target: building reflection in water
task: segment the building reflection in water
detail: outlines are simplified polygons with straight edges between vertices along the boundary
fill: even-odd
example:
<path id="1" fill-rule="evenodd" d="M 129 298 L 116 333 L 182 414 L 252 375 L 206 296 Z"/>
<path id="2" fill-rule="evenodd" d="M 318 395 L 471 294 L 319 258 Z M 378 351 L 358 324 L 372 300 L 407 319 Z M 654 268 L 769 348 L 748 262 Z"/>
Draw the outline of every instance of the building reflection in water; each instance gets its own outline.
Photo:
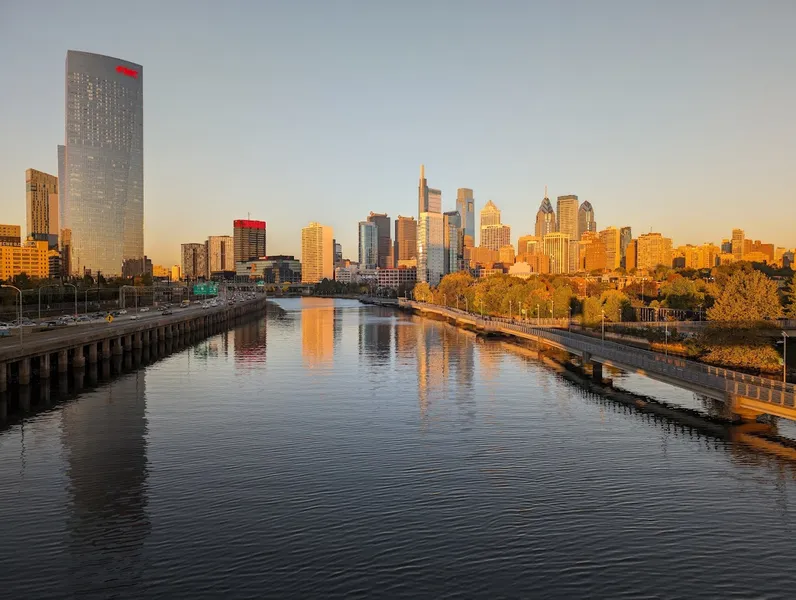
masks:
<path id="1" fill-rule="evenodd" d="M 147 508 L 147 428 L 145 389 L 145 372 L 141 370 L 122 377 L 106 386 L 83 396 L 79 401 L 64 406 L 62 416 L 62 439 L 67 465 L 69 504 L 67 522 L 70 556 L 70 584 L 73 590 L 63 596 L 104 595 L 109 591 L 139 585 L 145 568 L 142 546 L 151 529 Z"/>
<path id="2" fill-rule="evenodd" d="M 392 336 L 395 320 L 391 309 L 373 307 L 361 312 L 358 329 L 359 353 L 360 359 L 364 359 L 366 363 L 372 366 L 387 366 L 391 364 L 392 352 Z"/>
<path id="3" fill-rule="evenodd" d="M 334 299 L 316 298 L 304 298 L 302 302 L 301 318 L 302 338 L 302 354 L 305 365 L 310 369 L 333 364 L 334 351 L 335 314 Z"/>
<path id="4" fill-rule="evenodd" d="M 263 365 L 266 361 L 266 346 L 267 322 L 264 318 L 258 320 L 249 322 L 235 328 L 233 334 L 233 344 L 234 360 L 236 369 L 248 370 L 258 365 Z"/>

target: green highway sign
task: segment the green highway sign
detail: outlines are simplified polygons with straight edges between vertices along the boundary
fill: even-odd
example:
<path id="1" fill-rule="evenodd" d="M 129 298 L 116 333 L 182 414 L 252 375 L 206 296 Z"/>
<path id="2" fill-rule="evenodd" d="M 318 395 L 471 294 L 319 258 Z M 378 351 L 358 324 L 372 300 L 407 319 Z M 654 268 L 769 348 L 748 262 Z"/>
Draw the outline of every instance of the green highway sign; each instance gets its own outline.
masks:
<path id="1" fill-rule="evenodd" d="M 214 282 L 208 282 L 206 283 L 198 283 L 193 286 L 193 295 L 217 295 L 218 291 L 218 284 Z"/>

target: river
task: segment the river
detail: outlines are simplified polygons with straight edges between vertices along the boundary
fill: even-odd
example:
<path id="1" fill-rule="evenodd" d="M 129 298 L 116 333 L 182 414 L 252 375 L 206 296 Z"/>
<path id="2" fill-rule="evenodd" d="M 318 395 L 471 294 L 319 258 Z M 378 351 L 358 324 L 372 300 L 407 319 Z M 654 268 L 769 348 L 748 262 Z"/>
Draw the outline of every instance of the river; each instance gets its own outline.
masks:
<path id="1" fill-rule="evenodd" d="M 479 338 L 449 325 L 347 300 L 284 299 L 269 307 L 267 315 L 140 367 L 102 374 L 81 389 L 54 390 L 46 408 L 34 393 L 30 412 L 16 414 L 20 398 L 7 397 L 8 415 L 0 434 L 0 597 L 5 598 L 401 598 L 791 598 L 796 587 L 794 524 L 795 463 L 777 454 L 645 413 L 585 391 L 524 348 Z M 699 405 L 691 394 L 635 376 L 614 376 L 618 386 L 674 403 Z"/>

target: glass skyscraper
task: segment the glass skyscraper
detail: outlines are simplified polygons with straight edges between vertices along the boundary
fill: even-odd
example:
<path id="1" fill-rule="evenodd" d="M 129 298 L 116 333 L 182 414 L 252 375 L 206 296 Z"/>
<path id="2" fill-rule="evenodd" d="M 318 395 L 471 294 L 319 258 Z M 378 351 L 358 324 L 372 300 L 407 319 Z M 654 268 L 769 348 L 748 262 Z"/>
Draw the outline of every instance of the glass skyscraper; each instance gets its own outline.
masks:
<path id="1" fill-rule="evenodd" d="M 124 261 L 143 258 L 143 73 L 140 65 L 108 56 L 69 50 L 66 61 L 66 140 L 64 156 L 64 170 L 63 227 L 72 230 L 71 271 L 78 276 L 86 272 L 120 275 Z"/>
<path id="2" fill-rule="evenodd" d="M 473 190 L 468 188 L 459 188 L 457 191 L 457 197 L 456 206 L 461 218 L 461 226 L 463 230 L 463 236 L 470 236 L 470 245 L 474 246 L 475 242 L 474 211 L 474 203 Z"/>

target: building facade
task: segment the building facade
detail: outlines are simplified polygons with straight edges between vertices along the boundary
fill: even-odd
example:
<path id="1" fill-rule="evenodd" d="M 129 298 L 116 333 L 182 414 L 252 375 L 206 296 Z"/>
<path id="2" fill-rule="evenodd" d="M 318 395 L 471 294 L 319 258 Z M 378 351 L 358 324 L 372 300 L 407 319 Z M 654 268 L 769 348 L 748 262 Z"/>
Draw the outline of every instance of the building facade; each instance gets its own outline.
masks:
<path id="1" fill-rule="evenodd" d="M 745 248 L 745 233 L 743 229 L 732 229 L 731 252 L 733 255 L 735 261 L 742 261 Z"/>
<path id="2" fill-rule="evenodd" d="M 510 226 L 506 225 L 497 224 L 493 225 L 485 225 L 481 227 L 481 246 L 497 251 L 502 247 L 511 244 L 511 233 Z"/>
<path id="3" fill-rule="evenodd" d="M 535 227 L 535 236 L 540 240 L 547 234 L 555 232 L 557 227 L 555 212 L 549 199 L 545 196 L 537 212 Z"/>
<path id="4" fill-rule="evenodd" d="M 569 246 L 570 238 L 568 234 L 557 232 L 544 235 L 543 242 L 543 253 L 550 259 L 550 273 L 555 274 L 565 274 L 569 272 Z"/>
<path id="5" fill-rule="evenodd" d="M 377 267 L 379 263 L 379 251 L 378 228 L 375 223 L 368 221 L 360 221 L 358 225 L 358 261 L 362 269 L 372 269 Z"/>
<path id="6" fill-rule="evenodd" d="M 141 65 L 111 57 L 69 50 L 66 61 L 66 140 L 64 156 L 64 170 L 63 227 L 72 230 L 72 273 L 79 275 L 88 272 L 119 275 L 125 260 L 142 258 L 144 253 L 143 210 L 143 70 Z"/>
<path id="7" fill-rule="evenodd" d="M 404 217 L 399 215 L 395 221 L 395 243 L 394 254 L 396 266 L 400 266 L 402 261 L 409 261 L 416 260 L 417 242 L 417 221 L 412 217 Z"/>
<path id="8" fill-rule="evenodd" d="M 256 259 L 267 255 L 266 246 L 266 222 L 264 221 L 245 219 L 247 220 L 233 220 L 233 227 L 234 263 L 243 261 Z"/>
<path id="9" fill-rule="evenodd" d="M 334 235 L 332 227 L 323 225 L 312 221 L 308 226 L 302 229 L 302 283 L 317 283 L 324 279 L 334 279 Z"/>
<path id="10" fill-rule="evenodd" d="M 427 212 L 441 214 L 441 191 L 437 189 L 429 188 L 425 176 L 424 165 L 420 166 L 420 176 L 418 192 L 418 215 Z"/>
<path id="11" fill-rule="evenodd" d="M 671 267 L 672 263 L 672 239 L 663 237 L 660 233 L 650 233 L 641 235 L 637 239 L 637 268 L 651 270 L 660 265 Z"/>
<path id="12" fill-rule="evenodd" d="M 47 241 L 39 240 L 29 240 L 18 246 L 7 245 L 0 247 L 0 280 L 9 280 L 18 275 L 25 274 L 31 278 L 38 279 L 50 277 L 49 264 L 49 246 Z"/>
<path id="13" fill-rule="evenodd" d="M 463 236 L 469 236 L 471 240 L 471 246 L 475 245 L 475 218 L 473 190 L 468 188 L 459 188 L 457 191 L 457 197 L 456 206 L 461 218 L 462 224 Z"/>
<path id="14" fill-rule="evenodd" d="M 517 255 L 520 255 L 528 253 L 535 253 L 541 241 L 540 238 L 533 235 L 525 235 L 519 237 L 517 245 Z"/>
<path id="15" fill-rule="evenodd" d="M 208 268 L 207 255 L 207 246 L 203 243 L 187 243 L 181 245 L 181 272 L 182 278 L 189 280 L 194 280 L 207 277 Z"/>
<path id="16" fill-rule="evenodd" d="M 209 236 L 207 242 L 207 276 L 211 277 L 213 273 L 231 272 L 235 272 L 234 247 L 234 239 L 230 236 Z"/>
<path id="17" fill-rule="evenodd" d="M 245 279 L 251 281 L 262 281 L 267 284 L 302 283 L 302 270 L 300 261 L 292 255 L 275 255 L 262 257 L 254 260 L 236 262 L 236 279 L 241 280 Z"/>
<path id="18" fill-rule="evenodd" d="M 578 219 L 579 203 L 577 195 L 567 195 L 565 196 L 559 196 L 557 200 L 557 232 L 565 234 L 569 236 L 570 240 L 575 240 L 579 239 L 578 232 Z"/>
<path id="19" fill-rule="evenodd" d="M 367 221 L 375 224 L 377 228 L 378 267 L 383 268 L 388 268 L 393 267 L 394 263 L 391 233 L 391 218 L 385 213 L 378 213 L 370 212 Z"/>
<path id="20" fill-rule="evenodd" d="M 621 266 L 621 246 L 620 231 L 614 227 L 609 227 L 599 232 L 599 236 L 606 249 L 606 268 L 609 270 L 615 270 Z"/>
<path id="21" fill-rule="evenodd" d="M 0 224 L 0 246 L 17 246 L 21 245 L 21 227 L 18 225 Z"/>
<path id="22" fill-rule="evenodd" d="M 444 233 L 443 215 L 440 213 L 426 212 L 420 214 L 418 222 L 417 237 L 417 280 L 433 286 L 437 285 L 444 274 L 445 262 Z"/>
<path id="23" fill-rule="evenodd" d="M 584 232 L 597 232 L 597 226 L 593 207 L 589 201 L 584 201 L 580 206 L 578 210 L 578 240 L 581 239 Z"/>
<path id="24" fill-rule="evenodd" d="M 26 210 L 28 238 L 43 241 L 47 241 L 50 249 L 58 249 L 59 221 L 58 177 L 33 169 L 26 169 Z"/>
<path id="25" fill-rule="evenodd" d="M 463 267 L 463 242 L 464 232 L 462 228 L 462 221 L 461 216 L 458 211 L 450 211 L 443 213 L 443 222 L 444 244 L 445 255 L 444 260 L 444 273 L 446 274 L 458 271 Z"/>

